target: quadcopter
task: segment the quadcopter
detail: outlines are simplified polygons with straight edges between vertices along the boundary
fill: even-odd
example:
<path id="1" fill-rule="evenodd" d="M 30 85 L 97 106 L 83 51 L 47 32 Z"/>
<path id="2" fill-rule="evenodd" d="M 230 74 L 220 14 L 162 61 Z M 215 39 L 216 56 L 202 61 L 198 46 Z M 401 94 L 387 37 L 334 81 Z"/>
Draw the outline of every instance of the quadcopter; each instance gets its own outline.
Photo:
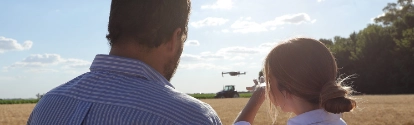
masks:
<path id="1" fill-rule="evenodd" d="M 229 74 L 231 76 L 236 76 L 237 74 L 237 76 L 241 75 L 245 75 L 247 73 L 245 72 L 241 73 L 240 71 L 237 72 L 233 71 L 231 72 L 222 72 L 222 77 L 224 77 L 223 74 Z"/>

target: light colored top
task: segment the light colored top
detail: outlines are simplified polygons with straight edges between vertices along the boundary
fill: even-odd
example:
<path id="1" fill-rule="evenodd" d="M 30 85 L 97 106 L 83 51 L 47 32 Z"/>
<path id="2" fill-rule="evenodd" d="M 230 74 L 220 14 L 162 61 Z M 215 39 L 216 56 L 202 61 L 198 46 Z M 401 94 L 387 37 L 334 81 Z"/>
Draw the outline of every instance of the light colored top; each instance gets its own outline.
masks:
<path id="1" fill-rule="evenodd" d="M 341 114 L 335 114 L 327 112 L 323 109 L 316 109 L 318 110 L 314 110 L 307 112 L 304 113 L 294 117 L 288 120 L 287 125 L 346 125 L 346 122 L 341 118 Z M 240 121 L 234 124 L 235 125 L 250 125 L 250 123 L 245 121 Z"/>
<path id="2" fill-rule="evenodd" d="M 220 125 L 222 124 L 217 114 L 209 105 L 186 94 L 176 91 L 172 85 L 159 73 L 148 65 L 138 60 L 110 55 L 97 55 L 93 61 L 90 71 L 77 77 L 72 80 L 53 89 L 43 96 L 33 110 L 27 122 L 27 125 L 121 125 L 147 125 L 151 124 L 158 125 Z"/>
<path id="3" fill-rule="evenodd" d="M 259 85 L 255 85 L 251 87 L 253 88 L 252 91 L 253 92 L 254 92 L 258 89 L 256 88 L 259 88 Z"/>
<path id="4" fill-rule="evenodd" d="M 260 83 L 264 83 L 265 81 L 265 80 L 264 76 L 261 76 L 259 80 Z"/>

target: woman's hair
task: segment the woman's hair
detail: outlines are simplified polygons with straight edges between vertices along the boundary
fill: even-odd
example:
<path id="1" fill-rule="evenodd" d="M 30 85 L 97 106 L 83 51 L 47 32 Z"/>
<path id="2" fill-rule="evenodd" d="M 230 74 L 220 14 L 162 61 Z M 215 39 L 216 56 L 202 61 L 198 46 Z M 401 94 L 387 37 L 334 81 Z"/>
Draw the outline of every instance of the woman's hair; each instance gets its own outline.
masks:
<path id="1" fill-rule="evenodd" d="M 273 98 L 272 94 L 281 91 L 287 91 L 287 92 L 303 99 L 313 104 L 317 104 L 322 108 L 329 112 L 337 114 L 337 113 L 350 112 L 356 107 L 356 101 L 347 96 L 352 92 L 350 87 L 343 86 L 343 81 L 349 78 L 348 77 L 344 79 L 337 78 L 337 66 L 334 57 L 325 45 L 319 41 L 309 38 L 294 38 L 280 44 L 271 50 L 271 51 L 266 58 L 264 64 L 264 74 L 269 98 Z M 276 79 L 279 90 L 272 90 L 269 75 Z"/>

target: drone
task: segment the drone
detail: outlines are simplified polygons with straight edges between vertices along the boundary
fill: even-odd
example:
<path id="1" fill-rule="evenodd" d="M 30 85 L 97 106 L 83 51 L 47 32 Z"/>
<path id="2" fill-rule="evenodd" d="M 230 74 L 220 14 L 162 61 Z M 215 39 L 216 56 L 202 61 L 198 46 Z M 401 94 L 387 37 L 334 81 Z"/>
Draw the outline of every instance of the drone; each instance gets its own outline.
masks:
<path id="1" fill-rule="evenodd" d="M 222 77 L 224 77 L 223 73 L 224 74 L 229 74 L 231 76 L 236 76 L 237 74 L 237 76 L 241 75 L 245 75 L 247 73 L 245 72 L 241 73 L 240 71 L 237 72 L 233 71 L 231 72 L 222 72 Z"/>

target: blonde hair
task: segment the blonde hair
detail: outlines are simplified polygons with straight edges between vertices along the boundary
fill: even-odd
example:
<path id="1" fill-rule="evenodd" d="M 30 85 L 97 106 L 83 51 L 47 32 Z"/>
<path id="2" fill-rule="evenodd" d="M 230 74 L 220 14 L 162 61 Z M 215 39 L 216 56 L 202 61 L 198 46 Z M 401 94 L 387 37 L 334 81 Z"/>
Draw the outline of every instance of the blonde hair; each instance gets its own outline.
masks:
<path id="1" fill-rule="evenodd" d="M 352 88 L 343 85 L 344 80 L 348 79 L 349 77 L 342 79 L 337 77 L 337 66 L 334 57 L 326 46 L 319 41 L 309 38 L 294 38 L 280 44 L 271 50 L 265 59 L 263 73 L 266 79 L 266 96 L 268 100 L 272 98 L 274 99 L 273 93 L 284 90 L 313 104 L 317 104 L 327 112 L 336 113 L 351 112 L 356 106 L 356 101 L 349 97 L 352 92 Z M 272 84 L 270 84 L 270 76 L 276 79 L 279 90 L 272 90 Z M 271 111 L 276 109 L 271 104 L 275 102 L 270 101 Z"/>

